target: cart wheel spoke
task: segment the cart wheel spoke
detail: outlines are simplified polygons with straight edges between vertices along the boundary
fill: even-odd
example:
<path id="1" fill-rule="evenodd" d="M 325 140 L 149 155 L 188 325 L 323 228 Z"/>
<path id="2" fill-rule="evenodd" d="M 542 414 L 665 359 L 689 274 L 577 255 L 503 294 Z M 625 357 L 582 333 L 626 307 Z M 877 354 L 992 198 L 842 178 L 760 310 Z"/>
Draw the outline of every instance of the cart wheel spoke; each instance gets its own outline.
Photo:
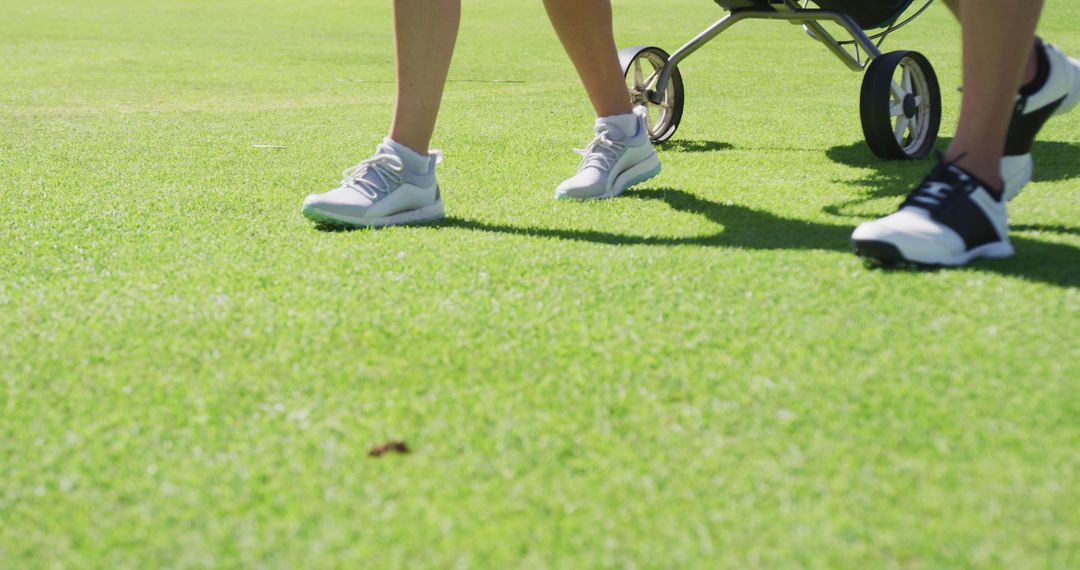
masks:
<path id="1" fill-rule="evenodd" d="M 660 74 L 660 69 L 654 69 L 653 73 L 647 77 L 644 81 L 644 85 L 649 89 L 655 89 L 655 87 L 658 82 Z"/>
<path id="2" fill-rule="evenodd" d="M 891 85 L 891 96 L 897 100 L 902 102 L 907 94 L 899 84 L 893 81 Z"/>
<path id="3" fill-rule="evenodd" d="M 922 127 L 918 114 L 909 120 L 908 128 L 910 131 L 912 137 L 916 137 L 920 131 Z"/>
<path id="4" fill-rule="evenodd" d="M 890 107 L 890 115 L 893 117 L 899 117 L 905 115 L 903 105 L 901 102 L 894 102 Z"/>
<path id="5" fill-rule="evenodd" d="M 910 121 L 906 116 L 902 116 L 897 119 L 894 132 L 896 139 L 902 143 L 904 139 L 904 135 L 908 128 Z"/>
<path id="6" fill-rule="evenodd" d="M 645 84 L 643 78 L 643 73 L 641 65 L 641 61 L 642 60 L 638 59 L 633 62 L 634 68 L 634 81 L 635 87 L 644 92 L 645 90 Z"/>

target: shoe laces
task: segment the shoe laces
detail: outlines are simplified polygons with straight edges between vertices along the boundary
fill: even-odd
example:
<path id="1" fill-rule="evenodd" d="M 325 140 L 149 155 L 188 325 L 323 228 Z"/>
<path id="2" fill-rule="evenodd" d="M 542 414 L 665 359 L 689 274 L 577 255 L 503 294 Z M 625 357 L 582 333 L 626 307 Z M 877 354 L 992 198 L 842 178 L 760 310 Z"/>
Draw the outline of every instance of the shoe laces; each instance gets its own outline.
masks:
<path id="1" fill-rule="evenodd" d="M 378 152 L 376 155 L 344 171 L 342 185 L 353 189 L 373 200 L 378 198 L 380 194 L 388 193 L 391 188 L 401 185 L 403 179 L 405 167 L 401 158 L 394 154 L 386 152 Z M 368 172 L 375 174 L 378 180 L 373 179 L 367 176 Z"/>
<path id="2" fill-rule="evenodd" d="M 621 153 L 627 146 L 625 142 L 611 139 L 608 135 L 610 130 L 604 125 L 597 128 L 596 136 L 590 144 L 584 149 L 574 149 L 574 152 L 584 156 L 578 168 L 579 172 L 589 167 L 595 167 L 603 171 L 609 171 L 613 168 Z"/>
<path id="3" fill-rule="evenodd" d="M 943 155 L 938 152 L 938 163 L 930 173 L 926 176 L 918 187 L 910 193 L 900 207 L 912 206 L 928 210 L 940 209 L 958 195 L 970 193 L 971 179 L 963 176 L 952 168 L 955 163 L 960 157 L 950 162 L 945 161 Z"/>

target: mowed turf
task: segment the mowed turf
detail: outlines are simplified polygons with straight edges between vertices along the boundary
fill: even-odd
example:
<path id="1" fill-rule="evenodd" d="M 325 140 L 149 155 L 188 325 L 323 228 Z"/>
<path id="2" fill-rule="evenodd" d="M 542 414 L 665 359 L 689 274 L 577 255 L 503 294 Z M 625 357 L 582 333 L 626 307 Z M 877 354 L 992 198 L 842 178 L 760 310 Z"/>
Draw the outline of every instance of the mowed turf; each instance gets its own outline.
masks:
<path id="1" fill-rule="evenodd" d="M 555 202 L 551 191 L 578 163 L 570 149 L 590 139 L 591 111 L 537 1 L 469 0 L 435 145 L 447 151 L 439 173 L 450 217 L 438 226 L 345 232 L 318 231 L 299 214 L 303 196 L 335 186 L 339 171 L 368 156 L 389 123 L 394 87 L 389 2 L 373 0 L 98 0 L 4 0 L 0 13 L 0 568 L 304 567 L 647 568 L 1076 568 L 1080 564 L 1080 111 L 1051 121 L 1036 147 L 1036 181 L 1010 206 L 1017 256 L 953 271 L 891 272 L 868 269 L 848 251 L 855 224 L 890 212 L 933 163 L 881 163 L 865 148 L 857 118 L 860 77 L 795 27 L 773 21 L 741 24 L 683 64 L 688 100 L 683 128 L 661 152 L 664 174 L 617 199 L 591 203 Z M 724 13 L 708 0 L 615 1 L 619 44 L 654 44 L 673 50 Z M 923 51 L 937 67 L 944 96 L 943 135 L 951 134 L 958 108 L 959 30 L 938 5 L 884 45 Z M 1041 31 L 1065 50 L 1080 55 L 1080 5 L 1050 1 Z M 405 440 L 413 453 L 369 458 L 369 448 Z"/>

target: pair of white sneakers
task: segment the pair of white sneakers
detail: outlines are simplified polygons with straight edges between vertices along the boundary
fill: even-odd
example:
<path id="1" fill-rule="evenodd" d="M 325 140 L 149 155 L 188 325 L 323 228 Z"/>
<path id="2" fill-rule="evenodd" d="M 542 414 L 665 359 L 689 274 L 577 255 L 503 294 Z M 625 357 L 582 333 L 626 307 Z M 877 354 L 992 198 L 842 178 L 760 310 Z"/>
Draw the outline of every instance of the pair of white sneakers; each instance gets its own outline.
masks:
<path id="1" fill-rule="evenodd" d="M 435 167 L 441 160 L 441 153 L 434 151 L 427 155 L 421 155 L 388 137 L 377 147 L 374 156 L 345 171 L 340 187 L 325 193 L 310 195 L 304 200 L 302 215 L 319 224 L 353 227 L 371 227 L 429 222 L 444 218 L 445 211 L 441 193 L 435 177 Z M 554 193 L 557 199 L 590 200 L 617 196 L 630 187 L 656 176 L 661 171 L 661 164 L 649 138 L 642 109 L 634 113 L 596 119 L 595 137 L 585 150 L 576 151 L 583 155 L 576 175 L 560 184 Z"/>
<path id="2" fill-rule="evenodd" d="M 1014 250 L 1008 236 L 1008 219 L 1006 206 L 1032 178 L 1033 166 L 1031 151 L 1037 133 L 1050 117 L 1068 112 L 1080 104 L 1080 61 L 1068 57 L 1055 47 L 1039 41 L 1040 83 L 1030 92 L 1025 89 L 1018 95 L 1007 139 L 1001 173 L 1004 186 L 999 193 L 992 190 L 990 185 L 954 164 L 942 163 L 930 173 L 893 214 L 858 226 L 851 237 L 856 254 L 876 264 L 887 266 L 959 266 L 979 257 L 999 258 L 1013 256 Z"/>

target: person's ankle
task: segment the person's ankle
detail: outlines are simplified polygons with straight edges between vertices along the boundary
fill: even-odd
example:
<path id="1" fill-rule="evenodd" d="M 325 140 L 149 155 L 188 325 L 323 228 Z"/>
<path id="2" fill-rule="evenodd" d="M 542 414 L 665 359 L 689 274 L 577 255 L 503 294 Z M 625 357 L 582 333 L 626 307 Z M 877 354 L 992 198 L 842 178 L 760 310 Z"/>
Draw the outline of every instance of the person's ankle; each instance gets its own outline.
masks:
<path id="1" fill-rule="evenodd" d="M 1001 176 L 1000 159 L 994 160 L 976 157 L 963 153 L 946 153 L 944 162 L 957 166 L 973 177 L 994 197 L 999 199 L 1003 196 L 1004 182 Z"/>

